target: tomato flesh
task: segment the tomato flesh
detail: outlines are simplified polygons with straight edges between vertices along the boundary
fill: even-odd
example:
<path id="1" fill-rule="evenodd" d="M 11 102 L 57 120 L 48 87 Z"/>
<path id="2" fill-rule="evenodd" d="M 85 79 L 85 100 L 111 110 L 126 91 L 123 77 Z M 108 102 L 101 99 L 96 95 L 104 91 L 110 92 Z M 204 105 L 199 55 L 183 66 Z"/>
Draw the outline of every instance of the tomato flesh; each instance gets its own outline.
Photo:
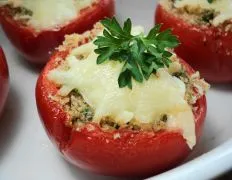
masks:
<path id="1" fill-rule="evenodd" d="M 9 75 L 8 68 L 5 56 L 3 51 L 1 47 L 0 48 L 0 115 L 2 114 L 3 108 L 5 104 L 9 89 Z"/>
<path id="2" fill-rule="evenodd" d="M 180 131 L 161 131 L 156 133 L 143 131 L 136 131 L 125 129 L 116 130 L 108 132 L 103 131 L 98 124 L 92 123 L 87 124 L 84 128 L 78 131 L 66 126 L 65 124 L 70 117 L 59 103 L 52 100 L 50 96 L 56 94 L 58 90 L 57 86 L 47 79 L 47 73 L 58 66 L 62 60 L 58 61 L 56 59 L 64 59 L 70 52 L 57 52 L 51 59 L 45 67 L 38 80 L 36 90 L 36 95 L 37 107 L 43 124 L 49 137 L 59 149 L 65 158 L 70 162 L 78 167 L 97 173 L 106 175 L 117 176 L 144 177 L 162 172 L 177 165 L 185 159 L 191 151 L 182 135 Z M 203 97 L 199 99 L 195 105 L 198 109 L 195 113 L 196 132 L 197 140 L 198 141 L 202 130 L 203 124 L 206 114 L 206 100 L 204 95 Z M 181 63 L 185 66 L 188 73 L 192 74 L 194 71 L 188 64 L 181 60 Z M 116 133 L 120 133 L 120 138 L 113 138 Z"/>
<path id="3" fill-rule="evenodd" d="M 73 20 L 68 24 L 57 29 L 44 30 L 40 32 L 36 32 L 33 28 L 23 25 L 18 21 L 14 20 L 14 19 L 10 14 L 9 10 L 3 7 L 0 7 L 0 19 L 2 27 L 5 33 L 11 42 L 23 57 L 30 62 L 36 64 L 45 64 L 49 59 L 50 55 L 54 49 L 56 47 L 63 42 L 65 34 L 79 33 L 83 33 L 84 31 L 92 29 L 93 25 L 100 20 L 106 17 L 112 17 L 115 12 L 115 7 L 114 0 L 99 0 L 97 3 L 90 7 L 82 10 L 80 14 L 77 18 Z"/>
<path id="4" fill-rule="evenodd" d="M 155 23 L 163 23 L 162 29 L 164 30 L 168 28 L 172 29 L 174 34 L 175 34 L 179 37 L 181 44 L 175 51 L 179 56 L 185 60 L 195 69 L 199 70 L 202 76 L 207 80 L 214 83 L 225 83 L 232 82 L 232 31 L 227 32 L 220 29 L 216 27 L 201 26 L 188 23 L 181 18 L 176 16 L 169 12 L 159 4 L 157 7 L 155 17 Z"/>

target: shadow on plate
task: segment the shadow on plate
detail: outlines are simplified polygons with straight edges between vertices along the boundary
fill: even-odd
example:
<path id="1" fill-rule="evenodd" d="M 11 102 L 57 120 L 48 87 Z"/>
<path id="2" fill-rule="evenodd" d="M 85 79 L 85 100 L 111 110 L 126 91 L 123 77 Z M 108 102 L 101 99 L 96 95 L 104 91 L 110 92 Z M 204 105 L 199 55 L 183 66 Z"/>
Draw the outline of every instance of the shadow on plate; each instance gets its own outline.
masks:
<path id="1" fill-rule="evenodd" d="M 215 148 L 216 148 L 217 144 L 216 142 L 215 144 L 215 135 L 217 134 L 217 130 L 214 128 L 210 122 L 213 122 L 213 120 L 210 120 L 210 117 L 207 118 L 208 124 L 206 121 L 204 128 L 202 137 L 201 137 L 199 142 L 196 146 L 193 151 L 190 155 L 184 162 L 185 163 L 194 159 L 210 151 Z"/>
<path id="2" fill-rule="evenodd" d="M 215 180 L 232 180 L 232 170 L 214 179 Z"/>
<path id="3" fill-rule="evenodd" d="M 5 158 L 4 154 L 10 147 L 13 144 L 14 138 L 17 134 L 19 128 L 20 122 L 20 118 L 22 110 L 21 108 L 23 107 L 21 102 L 20 102 L 18 97 L 17 92 L 12 86 L 10 89 L 9 95 L 7 100 L 6 105 L 1 118 L 0 119 L 0 162 L 3 161 L 4 156 Z"/>
<path id="4" fill-rule="evenodd" d="M 29 62 L 19 53 L 15 50 L 15 51 L 17 58 L 16 58 L 18 62 L 18 64 L 17 62 L 18 66 L 22 66 L 22 68 L 25 68 L 33 74 L 39 74 L 42 70 L 44 66 L 45 65 L 37 65 Z"/>
<path id="5" fill-rule="evenodd" d="M 212 89 L 217 91 L 228 92 L 232 92 L 232 83 L 228 84 L 210 84 Z"/>
<path id="6" fill-rule="evenodd" d="M 87 171 L 81 169 L 69 163 L 63 158 L 61 157 L 64 162 L 66 166 L 70 171 L 76 178 L 76 179 L 85 180 L 94 180 L 92 179 L 97 180 L 140 180 L 138 179 L 122 178 L 113 177 L 97 175 L 98 174 L 91 173 Z"/>

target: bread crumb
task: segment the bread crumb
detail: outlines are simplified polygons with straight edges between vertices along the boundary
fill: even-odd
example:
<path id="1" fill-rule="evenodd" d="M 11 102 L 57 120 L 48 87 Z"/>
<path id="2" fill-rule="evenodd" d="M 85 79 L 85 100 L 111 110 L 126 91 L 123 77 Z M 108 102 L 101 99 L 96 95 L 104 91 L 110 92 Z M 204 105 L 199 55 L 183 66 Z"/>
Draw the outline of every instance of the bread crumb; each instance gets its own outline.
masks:
<path id="1" fill-rule="evenodd" d="M 64 40 L 62 45 L 61 45 L 57 48 L 55 48 L 59 51 L 63 51 L 70 50 L 74 48 L 83 44 L 87 43 L 92 40 L 103 31 L 104 28 L 102 24 L 98 22 L 98 23 L 95 24 L 93 29 L 89 31 L 87 31 L 82 34 L 76 34 L 76 33 L 69 35 L 65 35 L 65 40 Z"/>
<path id="2" fill-rule="evenodd" d="M 115 139 L 119 139 L 121 137 L 119 133 L 115 133 L 117 134 L 114 134 L 113 138 Z"/>

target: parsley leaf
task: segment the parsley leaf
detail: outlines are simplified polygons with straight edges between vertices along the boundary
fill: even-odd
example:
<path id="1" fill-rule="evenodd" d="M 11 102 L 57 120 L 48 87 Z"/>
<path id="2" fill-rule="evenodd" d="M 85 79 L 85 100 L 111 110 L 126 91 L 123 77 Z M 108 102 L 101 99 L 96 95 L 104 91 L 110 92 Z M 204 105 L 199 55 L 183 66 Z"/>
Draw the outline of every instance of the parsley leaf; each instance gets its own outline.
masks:
<path id="1" fill-rule="evenodd" d="M 130 19 L 126 19 L 122 28 L 115 18 L 110 19 L 108 18 L 101 21 L 101 22 L 105 28 L 103 32 L 103 36 L 98 36 L 94 43 L 98 47 L 94 52 L 99 55 L 97 59 L 97 64 L 101 64 L 105 62 L 110 60 L 117 61 L 124 64 L 118 79 L 118 84 L 120 88 L 127 87 L 132 89 L 132 79 L 133 79 L 141 84 L 144 80 L 148 80 L 151 74 L 156 72 L 159 68 L 168 67 L 171 62 L 170 58 L 173 54 L 166 50 L 169 48 L 174 48 L 180 44 L 176 36 L 173 35 L 169 29 L 164 31 L 160 32 L 161 26 L 160 24 L 156 25 L 150 31 L 147 36 L 141 34 L 134 36 L 131 33 L 132 27 L 132 23 Z"/>
<path id="2" fill-rule="evenodd" d="M 207 3 L 211 3 L 215 0 L 206 0 L 209 2 Z"/>

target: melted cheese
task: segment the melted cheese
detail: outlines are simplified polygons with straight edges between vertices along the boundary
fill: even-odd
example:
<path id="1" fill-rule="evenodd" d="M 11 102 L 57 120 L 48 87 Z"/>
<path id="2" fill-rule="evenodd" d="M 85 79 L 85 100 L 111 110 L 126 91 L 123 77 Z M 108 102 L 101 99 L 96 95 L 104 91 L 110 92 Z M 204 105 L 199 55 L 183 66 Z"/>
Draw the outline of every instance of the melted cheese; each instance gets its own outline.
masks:
<path id="1" fill-rule="evenodd" d="M 8 0 L 7 4 L 12 4 L 14 8 L 15 7 L 23 7 L 28 9 L 32 11 L 33 13 L 32 17 L 28 16 L 20 16 L 15 18 L 29 18 L 28 24 L 35 28 L 38 31 L 45 29 L 55 28 L 59 26 L 59 25 L 63 25 L 68 23 L 75 18 L 76 18 L 81 9 L 85 8 L 89 6 L 93 3 L 94 0 Z"/>
<path id="2" fill-rule="evenodd" d="M 203 9 L 214 10 L 219 14 L 214 18 L 213 23 L 216 26 L 228 20 L 232 19 L 232 1 L 230 0 L 216 0 L 209 4 L 207 0 L 176 0 L 174 6 L 177 8 L 181 8 L 186 6 L 199 7 Z"/>
<path id="3" fill-rule="evenodd" d="M 177 78 L 170 75 L 167 69 L 159 69 L 156 75 L 151 75 L 150 79 L 142 83 L 133 82 L 133 89 L 131 90 L 127 88 L 119 88 L 117 82 L 122 66 L 120 63 L 113 61 L 109 61 L 103 64 L 99 65 L 96 64 L 97 54 L 94 53 L 95 45 L 91 42 L 74 49 L 66 59 L 66 68 L 60 67 L 51 71 L 48 75 L 48 78 L 61 86 L 59 93 L 62 96 L 67 96 L 73 89 L 77 89 L 83 97 L 86 102 L 95 110 L 93 121 L 98 122 L 102 117 L 109 116 L 113 118 L 117 123 L 122 124 L 134 119 L 142 123 L 151 123 L 159 119 L 162 114 L 168 114 L 170 117 L 167 124 L 169 130 L 177 129 L 181 129 L 184 137 L 191 149 L 196 144 L 195 129 L 195 125 L 192 110 L 184 98 L 186 89 L 185 88 L 185 84 Z M 77 59 L 80 55 L 85 56 L 84 60 Z"/>
<path id="4" fill-rule="evenodd" d="M 167 123 L 168 129 L 173 130 L 178 129 L 178 128 L 182 130 L 183 137 L 186 139 L 187 143 L 190 148 L 193 148 L 196 143 L 195 129 L 195 125 L 194 118 L 191 108 L 190 107 L 188 111 L 180 112 L 173 112 L 169 117 Z"/>

